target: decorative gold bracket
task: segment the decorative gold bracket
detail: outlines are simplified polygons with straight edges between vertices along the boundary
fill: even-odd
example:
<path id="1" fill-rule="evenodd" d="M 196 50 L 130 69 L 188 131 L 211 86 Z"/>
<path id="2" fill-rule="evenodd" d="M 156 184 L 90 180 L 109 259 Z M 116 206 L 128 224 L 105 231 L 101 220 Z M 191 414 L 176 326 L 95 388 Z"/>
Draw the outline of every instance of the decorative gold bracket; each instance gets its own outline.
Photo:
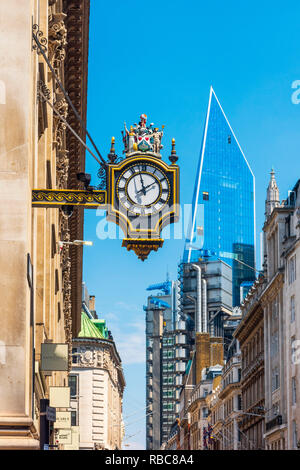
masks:
<path id="1" fill-rule="evenodd" d="M 158 248 L 162 247 L 164 240 L 162 239 L 139 239 L 125 238 L 122 243 L 122 247 L 126 247 L 128 251 L 132 250 L 135 252 L 139 259 L 143 261 L 147 258 L 151 250 L 156 251 L 158 250 Z"/>
<path id="2" fill-rule="evenodd" d="M 83 206 L 87 209 L 96 209 L 100 207 L 106 210 L 107 206 L 107 190 L 71 190 L 67 189 L 63 190 L 43 189 L 32 189 L 32 207 L 56 208 L 68 205 L 77 206 Z"/>

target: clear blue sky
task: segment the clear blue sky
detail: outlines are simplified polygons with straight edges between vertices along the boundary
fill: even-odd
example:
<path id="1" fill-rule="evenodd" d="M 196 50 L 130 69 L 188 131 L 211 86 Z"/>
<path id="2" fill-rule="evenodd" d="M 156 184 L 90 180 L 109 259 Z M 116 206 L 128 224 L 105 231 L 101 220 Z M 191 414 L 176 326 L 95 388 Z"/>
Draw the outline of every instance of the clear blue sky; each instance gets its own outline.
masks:
<path id="1" fill-rule="evenodd" d="M 88 79 L 88 128 L 104 157 L 109 153 L 111 135 L 116 137 L 116 151 L 120 156 L 123 150 L 121 135 L 124 119 L 129 125 L 137 121 L 141 113 L 145 113 L 158 127 L 165 123 L 164 158 L 169 156 L 171 139 L 175 136 L 181 171 L 181 203 L 191 203 L 194 182 L 208 100 L 209 89 L 212 85 L 256 177 L 256 219 L 258 235 L 264 220 L 264 203 L 270 168 L 274 166 L 282 200 L 300 176 L 299 154 L 300 146 L 300 106 L 292 103 L 292 83 L 300 78 L 299 24 L 300 12 L 299 0 L 285 3 L 257 0 L 243 2 L 236 0 L 207 2 L 202 0 L 149 2 L 91 0 L 89 72 Z M 124 400 L 124 413 L 128 448 L 145 448 L 145 427 L 142 410 L 145 406 L 144 313 L 142 308 L 147 296 L 146 287 L 150 284 L 164 280 L 168 268 L 171 278 L 177 279 L 177 262 L 182 254 L 183 240 L 166 241 L 165 246 L 143 263 L 133 253 L 121 248 L 121 240 L 98 240 L 95 227 L 100 220 L 95 211 L 85 211 L 85 240 L 93 240 L 94 246 L 84 248 L 84 279 L 91 294 L 96 294 L 96 307 L 111 328 L 123 361 L 127 385 Z M 87 154 L 86 171 L 92 173 L 92 184 L 98 184 L 97 163 Z"/>

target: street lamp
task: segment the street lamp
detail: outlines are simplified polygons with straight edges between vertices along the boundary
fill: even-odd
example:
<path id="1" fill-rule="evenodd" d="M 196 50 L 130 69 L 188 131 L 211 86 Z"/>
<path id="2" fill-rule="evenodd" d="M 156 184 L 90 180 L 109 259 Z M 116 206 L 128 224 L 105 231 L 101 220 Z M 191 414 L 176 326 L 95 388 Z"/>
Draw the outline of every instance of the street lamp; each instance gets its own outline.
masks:
<path id="1" fill-rule="evenodd" d="M 87 246 L 92 246 L 93 244 L 93 242 L 91 241 L 73 240 L 75 241 L 59 241 L 58 244 L 59 249 L 62 250 L 64 245 L 82 246 L 84 245 Z"/>

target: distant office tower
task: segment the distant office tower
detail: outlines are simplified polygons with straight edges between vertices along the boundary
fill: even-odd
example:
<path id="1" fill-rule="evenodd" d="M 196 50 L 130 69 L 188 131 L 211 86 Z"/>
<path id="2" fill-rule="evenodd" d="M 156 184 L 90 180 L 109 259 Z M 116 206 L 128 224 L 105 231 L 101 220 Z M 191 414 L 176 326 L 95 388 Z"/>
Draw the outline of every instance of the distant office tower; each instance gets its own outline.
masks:
<path id="1" fill-rule="evenodd" d="M 253 173 L 218 100 L 215 93 L 211 87 L 207 114 L 194 191 L 192 216 L 188 232 L 184 251 L 183 262 L 196 262 L 200 256 L 206 255 L 221 259 L 232 266 L 232 284 L 233 306 L 240 305 L 240 295 L 245 291 L 240 289 L 242 283 L 255 280 L 255 272 L 247 266 L 255 267 L 255 182 Z"/>
<path id="2" fill-rule="evenodd" d="M 185 371 L 188 358 L 186 337 L 184 334 L 186 325 L 184 321 L 180 321 L 178 315 L 178 299 L 179 293 L 177 281 L 151 285 L 147 290 L 156 290 L 157 294 L 148 297 L 147 306 L 143 308 L 146 312 L 146 427 L 146 449 L 160 449 L 161 444 L 167 440 L 171 427 L 179 413 L 179 390 L 182 383 L 182 376 Z"/>

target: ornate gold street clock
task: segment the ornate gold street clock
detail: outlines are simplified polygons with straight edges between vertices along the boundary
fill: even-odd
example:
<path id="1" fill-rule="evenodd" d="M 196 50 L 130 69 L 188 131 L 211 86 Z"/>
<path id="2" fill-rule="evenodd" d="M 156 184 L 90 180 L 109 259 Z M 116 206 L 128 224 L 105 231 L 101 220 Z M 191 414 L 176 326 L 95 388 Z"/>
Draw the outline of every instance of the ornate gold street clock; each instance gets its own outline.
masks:
<path id="1" fill-rule="evenodd" d="M 156 251 L 163 245 L 164 240 L 160 237 L 162 229 L 167 225 L 179 221 L 179 168 L 176 163 L 178 159 L 175 148 L 175 139 L 172 139 L 172 149 L 169 158 L 171 165 L 164 162 L 161 156 L 163 129 L 154 128 L 152 124 L 146 125 L 147 115 L 141 115 L 139 123 L 134 125 L 122 132 L 125 149 L 123 159 L 118 158 L 115 153 L 113 137 L 111 148 L 107 162 L 102 159 L 101 167 L 98 174 L 101 179 L 101 187 L 97 189 L 89 185 L 90 176 L 83 173 L 77 174 L 78 180 L 85 182 L 85 189 L 80 190 L 70 189 L 32 189 L 32 207 L 59 207 L 72 212 L 74 206 L 82 206 L 87 209 L 94 209 L 100 207 L 107 210 L 106 215 L 107 220 L 114 222 L 122 228 L 125 236 L 122 245 L 135 252 L 141 260 L 145 260 L 152 249 Z M 80 177 L 84 175 L 84 180 Z"/>
<path id="2" fill-rule="evenodd" d="M 107 210 L 107 220 L 117 223 L 123 230 L 125 237 L 122 245 L 129 250 L 133 249 L 140 259 L 145 260 L 151 250 L 156 250 L 164 244 L 159 235 L 164 226 L 176 222 L 179 218 L 179 167 L 175 164 L 178 159 L 175 149 L 175 139 L 172 140 L 172 149 L 170 159 L 171 165 L 164 162 L 160 154 L 163 129 L 153 128 L 153 124 L 146 126 L 146 115 L 141 115 L 139 124 L 131 127 L 129 132 L 126 127 L 123 136 L 125 158 L 116 164 L 117 157 L 114 152 L 114 138 L 112 142 L 112 147 L 109 156 L 109 163 L 107 171 L 108 205 Z"/>

